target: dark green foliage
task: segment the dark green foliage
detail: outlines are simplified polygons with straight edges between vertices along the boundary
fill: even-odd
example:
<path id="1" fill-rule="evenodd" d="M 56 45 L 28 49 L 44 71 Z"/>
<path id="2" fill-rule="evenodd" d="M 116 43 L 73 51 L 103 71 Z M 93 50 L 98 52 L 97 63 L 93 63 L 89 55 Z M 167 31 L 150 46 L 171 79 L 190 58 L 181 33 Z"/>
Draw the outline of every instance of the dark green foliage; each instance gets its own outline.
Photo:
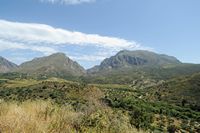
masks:
<path id="1" fill-rule="evenodd" d="M 13 73 L 0 73 L 0 78 L 3 79 L 8 79 L 10 80 L 19 79 L 17 78 L 22 79 L 26 79 L 28 77 L 27 74 L 23 74 L 15 72 L 11 72 Z"/>
<path id="2" fill-rule="evenodd" d="M 0 85 L 6 83 L 8 81 L 5 79 L 0 79 Z"/>
<path id="3" fill-rule="evenodd" d="M 43 99 L 43 100 L 51 98 L 49 99 L 51 99 L 57 103 L 61 104 L 68 103 L 75 103 L 72 105 L 76 106 L 77 105 L 77 99 L 79 104 L 79 102 L 85 102 L 80 100 L 78 100 L 78 96 L 77 98 L 71 97 L 67 94 L 76 91 L 78 92 L 79 89 L 82 89 L 83 86 L 79 86 L 79 84 L 75 83 L 62 83 L 45 81 L 37 85 L 26 87 L 9 88 L 5 89 L 4 88 L 0 88 L 0 99 L 5 99 L 6 101 L 11 100 L 23 101 L 28 100 Z M 76 102 L 74 102 L 75 100 Z"/>
<path id="4" fill-rule="evenodd" d="M 167 131 L 170 133 L 175 133 L 177 131 L 177 127 L 175 125 L 171 125 L 167 127 Z"/>
<path id="5" fill-rule="evenodd" d="M 117 88 L 113 89 L 109 89 L 105 90 L 107 94 L 106 95 L 103 99 L 103 101 L 113 108 L 129 111 L 131 120 L 131 124 L 135 126 L 136 128 L 141 129 L 146 129 L 157 130 L 161 132 L 163 132 L 165 127 L 167 123 L 165 123 L 163 117 L 161 117 L 161 121 L 158 126 L 159 127 L 152 127 L 153 119 L 151 119 L 155 116 L 152 114 L 158 114 L 161 116 L 175 117 L 174 118 L 187 120 L 192 119 L 196 121 L 198 121 L 198 119 L 200 115 L 200 113 L 193 110 L 187 107 L 182 106 L 178 106 L 164 102 L 160 102 L 156 101 L 157 102 L 152 102 L 148 99 L 145 100 L 143 97 L 143 99 L 137 98 L 140 96 L 146 94 L 139 91 L 134 91 L 126 89 L 121 88 Z M 189 128 L 194 127 L 192 126 L 188 126 Z M 174 123 L 172 122 L 171 121 L 170 125 Z"/>
<path id="6" fill-rule="evenodd" d="M 136 90 L 131 87 L 127 85 L 93 85 L 87 84 L 83 82 L 81 83 L 73 82 L 59 81 L 59 78 L 54 80 L 46 80 L 40 81 L 36 84 L 22 87 L 13 86 L 12 88 L 6 88 L 2 87 L 3 85 L 16 82 L 9 82 L 2 83 L 2 86 L 0 86 L 0 99 L 4 99 L 6 101 L 18 101 L 22 102 L 28 100 L 32 100 L 41 99 L 43 100 L 50 99 L 61 106 L 64 105 L 71 105 L 75 111 L 85 111 L 86 108 L 93 108 L 87 112 L 88 115 L 84 119 L 84 126 L 94 128 L 98 125 L 99 130 L 101 125 L 104 123 L 99 119 L 106 119 L 100 114 L 89 117 L 93 111 L 91 110 L 98 110 L 99 104 L 95 109 L 92 107 L 96 102 L 97 94 L 102 93 L 98 98 L 99 102 L 108 107 L 114 111 L 119 111 L 126 115 L 130 118 L 126 121 L 131 125 L 139 130 L 143 130 L 159 132 L 164 132 L 168 130 L 170 132 L 174 132 L 174 127 L 170 125 L 174 125 L 174 118 L 180 120 L 182 123 L 179 128 L 189 131 L 190 128 L 194 131 L 198 131 L 197 124 L 198 126 L 200 116 L 200 112 L 199 112 L 189 107 L 187 101 L 185 106 L 173 104 L 163 101 L 156 101 L 152 98 L 147 97 L 147 91 L 152 90 L 147 88 L 146 90 L 140 89 Z M 90 88 L 97 88 L 101 90 L 94 93 L 87 93 L 93 90 Z M 181 99 L 177 99 L 181 102 L 186 98 Z M 91 97 L 88 99 L 86 98 Z"/>
<path id="7" fill-rule="evenodd" d="M 151 124 L 153 123 L 153 115 L 149 113 L 144 112 L 146 111 L 136 109 L 135 111 L 134 109 L 134 111 L 130 113 L 131 121 L 130 121 L 132 125 L 133 125 L 138 129 L 144 129 L 146 130 L 151 128 Z"/>
<path id="8" fill-rule="evenodd" d="M 164 101 L 170 103 L 185 107 L 192 109 L 196 111 L 199 111 L 200 101 L 200 74 L 198 73 L 193 75 L 176 78 L 168 81 L 164 83 L 163 84 L 148 88 L 149 89 L 144 90 L 144 92 L 149 94 L 149 96 L 154 98 L 154 100 Z"/>
<path id="9" fill-rule="evenodd" d="M 181 103 L 182 103 L 182 107 L 183 105 L 184 107 L 187 102 L 187 100 L 183 99 Z"/>

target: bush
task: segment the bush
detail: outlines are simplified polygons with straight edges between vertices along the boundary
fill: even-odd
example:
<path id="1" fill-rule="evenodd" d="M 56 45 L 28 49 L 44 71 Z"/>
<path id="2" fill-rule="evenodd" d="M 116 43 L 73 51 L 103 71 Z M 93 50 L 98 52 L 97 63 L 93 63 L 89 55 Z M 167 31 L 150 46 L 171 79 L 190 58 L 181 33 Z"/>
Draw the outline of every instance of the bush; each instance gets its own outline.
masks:
<path id="1" fill-rule="evenodd" d="M 177 127 L 175 125 L 171 125 L 167 127 L 167 131 L 170 133 L 175 133 L 177 131 Z"/>
<path id="2" fill-rule="evenodd" d="M 130 121 L 132 125 L 134 125 L 137 129 L 141 129 L 141 128 L 146 130 L 151 128 L 151 123 L 153 123 L 153 118 L 152 114 L 144 112 L 140 110 L 136 110 L 134 111 L 130 114 L 131 116 L 131 121 Z"/>

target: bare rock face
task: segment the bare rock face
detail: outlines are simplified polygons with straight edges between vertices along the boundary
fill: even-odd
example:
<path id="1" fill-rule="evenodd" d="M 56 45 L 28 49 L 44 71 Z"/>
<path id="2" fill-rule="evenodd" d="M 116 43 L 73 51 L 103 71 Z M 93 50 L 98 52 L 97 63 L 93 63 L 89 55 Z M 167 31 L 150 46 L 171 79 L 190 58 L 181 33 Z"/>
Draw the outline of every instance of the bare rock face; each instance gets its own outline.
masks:
<path id="1" fill-rule="evenodd" d="M 96 66 L 88 70 L 88 72 L 93 72 L 103 70 L 114 69 L 129 68 L 137 66 L 163 66 L 173 64 L 180 64 L 181 62 L 177 59 L 174 57 L 166 55 L 154 53 L 154 52 L 147 51 L 141 50 L 134 51 L 122 50 L 114 56 L 111 57 L 106 59 L 98 66 Z"/>

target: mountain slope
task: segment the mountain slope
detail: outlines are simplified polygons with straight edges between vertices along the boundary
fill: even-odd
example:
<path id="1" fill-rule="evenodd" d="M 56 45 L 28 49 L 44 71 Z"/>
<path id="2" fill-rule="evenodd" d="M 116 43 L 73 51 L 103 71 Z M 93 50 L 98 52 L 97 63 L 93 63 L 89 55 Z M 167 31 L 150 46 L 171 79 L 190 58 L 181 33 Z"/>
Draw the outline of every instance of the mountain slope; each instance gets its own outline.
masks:
<path id="1" fill-rule="evenodd" d="M 177 59 L 174 57 L 161 54 L 157 54 L 149 51 L 145 51 L 141 50 L 133 51 L 124 50 L 119 52 L 116 55 L 106 59 L 98 66 L 96 66 L 88 70 L 89 73 L 96 72 L 103 70 L 119 69 L 124 68 L 128 68 L 140 66 L 152 66 L 156 67 L 159 66 L 163 66 L 175 64 L 180 64 L 181 62 Z"/>
<path id="2" fill-rule="evenodd" d="M 187 105 L 195 109 L 198 109 L 200 112 L 200 73 L 199 73 L 188 76 L 185 76 L 173 79 L 170 80 L 164 83 L 159 85 L 145 90 L 148 94 L 148 97 L 151 99 L 168 102 L 168 103 L 172 103 L 177 104 L 182 106 L 186 106 Z"/>
<path id="3" fill-rule="evenodd" d="M 46 57 L 36 58 L 31 61 L 21 64 L 18 70 L 16 71 L 21 72 L 31 74 L 38 76 L 38 75 L 47 76 L 65 77 L 66 76 L 79 76 L 85 74 L 85 72 L 84 68 L 79 65 L 78 63 L 73 61 L 62 53 L 57 53 Z"/>
<path id="4" fill-rule="evenodd" d="M 99 66 L 96 66 L 92 68 L 87 71 L 88 75 L 82 79 L 87 82 L 102 83 L 110 83 L 127 84 L 131 84 L 134 80 L 138 79 L 140 80 L 153 79 L 157 81 L 162 80 L 168 80 L 172 78 L 177 78 L 175 77 L 190 75 L 200 71 L 200 65 L 196 64 L 190 64 L 182 63 L 177 59 L 174 57 L 166 55 L 153 53 L 153 52 L 139 50 L 137 51 L 129 51 L 123 50 L 116 54 L 116 55 L 104 60 Z"/>
<path id="5" fill-rule="evenodd" d="M 0 56 L 0 73 L 4 73 L 12 71 L 12 70 L 17 68 L 17 65 Z"/>

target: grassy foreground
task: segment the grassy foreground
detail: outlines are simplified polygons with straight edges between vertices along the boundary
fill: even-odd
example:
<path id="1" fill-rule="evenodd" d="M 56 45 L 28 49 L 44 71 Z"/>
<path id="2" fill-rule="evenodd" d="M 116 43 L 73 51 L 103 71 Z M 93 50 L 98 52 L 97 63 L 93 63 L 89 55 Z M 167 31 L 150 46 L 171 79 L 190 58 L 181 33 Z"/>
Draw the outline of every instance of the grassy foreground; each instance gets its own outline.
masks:
<path id="1" fill-rule="evenodd" d="M 200 131 L 200 111 L 189 107 L 187 102 L 185 105 L 173 104 L 167 102 L 154 100 L 154 98 L 149 97 L 149 93 L 140 89 L 135 89 L 134 86 L 111 84 L 87 84 L 63 80 L 63 79 L 52 78 L 47 80 L 20 79 L 12 80 L 1 80 L 0 87 L 0 133 L 77 133 L 127 133 L 150 132 L 160 133 L 165 132 L 173 133 L 177 132 L 190 133 L 188 132 L 195 133 Z"/>
<path id="2" fill-rule="evenodd" d="M 0 132 L 4 133 L 63 133 L 68 133 L 87 132 L 94 133 L 92 132 L 106 133 L 110 133 L 121 132 L 123 133 L 138 132 L 136 129 L 132 128 L 128 121 L 128 117 L 120 114 L 120 112 L 114 112 L 108 108 L 97 110 L 91 113 L 85 112 L 79 112 L 74 110 L 70 105 L 60 106 L 49 101 L 37 100 L 39 101 L 26 101 L 21 103 L 15 102 L 7 102 L 1 101 L 0 106 Z"/>

